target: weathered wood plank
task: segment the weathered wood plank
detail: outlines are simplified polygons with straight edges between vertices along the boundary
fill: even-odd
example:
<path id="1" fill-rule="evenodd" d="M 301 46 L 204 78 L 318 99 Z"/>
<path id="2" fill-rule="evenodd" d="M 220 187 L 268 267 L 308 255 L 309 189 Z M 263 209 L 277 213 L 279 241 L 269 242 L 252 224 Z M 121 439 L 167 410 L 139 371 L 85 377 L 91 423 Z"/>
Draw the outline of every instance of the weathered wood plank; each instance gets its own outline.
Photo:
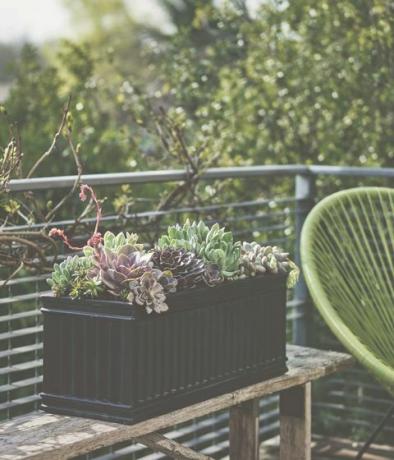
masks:
<path id="1" fill-rule="evenodd" d="M 230 433 L 229 442 L 230 460 L 259 460 L 259 399 L 253 399 L 230 408 L 230 414 L 229 427 Z"/>
<path id="2" fill-rule="evenodd" d="M 311 382 L 302 385 L 288 389 L 280 393 L 280 460 L 311 460 Z"/>
<path id="3" fill-rule="evenodd" d="M 180 444 L 174 441 L 169 439 L 162 435 L 157 433 L 151 433 L 133 439 L 134 441 L 142 444 L 150 448 L 156 452 L 160 452 L 170 456 L 172 458 L 178 460 L 213 460 L 212 458 L 192 450 L 187 447 Z"/>
<path id="4" fill-rule="evenodd" d="M 0 460 L 38 459 L 45 460 L 61 460 L 89 452 L 102 447 L 108 446 L 156 431 L 239 404 L 248 400 L 258 398 L 318 379 L 324 376 L 349 367 L 353 364 L 353 359 L 349 355 L 294 346 L 287 346 L 289 372 L 282 376 L 250 386 L 241 389 L 185 408 L 132 426 L 117 424 L 82 418 L 51 415 L 39 412 L 16 418 L 0 425 Z"/>

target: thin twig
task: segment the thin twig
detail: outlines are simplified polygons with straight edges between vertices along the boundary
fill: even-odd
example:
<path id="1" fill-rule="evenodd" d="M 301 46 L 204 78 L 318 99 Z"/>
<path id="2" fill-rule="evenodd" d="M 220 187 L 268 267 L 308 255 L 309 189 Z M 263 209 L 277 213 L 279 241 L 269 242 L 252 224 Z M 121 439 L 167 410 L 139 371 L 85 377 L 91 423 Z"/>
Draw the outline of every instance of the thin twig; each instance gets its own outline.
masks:
<path id="1" fill-rule="evenodd" d="M 67 114 L 68 116 L 71 100 L 71 96 L 69 96 L 66 104 L 63 110 L 63 114 L 60 125 L 59 125 L 58 129 L 55 134 L 51 144 L 48 150 L 42 154 L 40 158 L 34 164 L 26 176 L 26 178 L 30 178 L 43 161 L 51 155 L 56 148 L 59 137 L 60 137 L 67 120 Z"/>
<path id="2" fill-rule="evenodd" d="M 73 185 L 67 194 L 54 206 L 52 210 L 48 212 L 45 218 L 46 223 L 44 228 L 47 228 L 50 223 L 51 219 L 69 198 L 73 195 L 77 188 L 80 184 L 82 172 L 82 166 L 79 157 L 79 150 L 75 148 L 72 140 L 70 131 L 68 129 L 66 136 L 70 149 L 73 155 L 74 160 L 77 168 L 77 175 L 73 184 Z"/>
<path id="3" fill-rule="evenodd" d="M 0 286 L 1 287 L 5 287 L 11 279 L 13 279 L 25 265 L 24 261 L 22 260 L 18 266 L 5 280 L 1 281 Z"/>

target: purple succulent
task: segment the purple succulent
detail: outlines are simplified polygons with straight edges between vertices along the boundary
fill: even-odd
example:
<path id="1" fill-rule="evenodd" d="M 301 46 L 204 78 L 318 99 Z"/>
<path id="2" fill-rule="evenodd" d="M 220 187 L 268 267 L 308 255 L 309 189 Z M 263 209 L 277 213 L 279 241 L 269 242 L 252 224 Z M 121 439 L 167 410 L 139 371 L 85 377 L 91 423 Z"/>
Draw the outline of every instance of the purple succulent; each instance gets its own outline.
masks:
<path id="1" fill-rule="evenodd" d="M 223 282 L 225 280 L 224 279 L 219 266 L 215 264 L 208 264 L 205 268 L 205 270 L 203 276 L 204 281 L 207 285 L 212 287 L 217 285 Z"/>
<path id="2" fill-rule="evenodd" d="M 166 248 L 164 249 L 154 249 L 152 256 L 152 260 L 154 267 L 164 272 L 170 272 L 177 281 L 178 289 L 192 288 L 199 284 L 201 284 L 206 268 L 204 261 L 191 252 L 184 249 L 170 248 Z"/>
<path id="3" fill-rule="evenodd" d="M 145 254 L 129 246 L 125 246 L 116 252 L 101 246 L 95 249 L 93 257 L 94 267 L 93 274 L 96 274 L 112 295 L 123 297 L 128 290 L 128 283 L 134 280 L 138 280 L 146 272 L 152 270 L 151 254 Z"/>
<path id="4" fill-rule="evenodd" d="M 159 313 L 168 309 L 168 307 L 165 301 L 167 292 L 175 292 L 177 283 L 176 279 L 172 276 L 171 272 L 163 272 L 159 269 L 153 268 L 153 264 L 151 260 L 152 254 L 150 253 L 146 254 L 137 250 L 132 246 L 126 245 L 116 252 L 102 246 L 96 248 L 93 256 L 94 266 L 92 274 L 98 277 L 106 288 L 108 292 L 115 296 L 120 297 L 133 304 L 137 304 L 145 307 L 148 313 L 154 311 Z"/>

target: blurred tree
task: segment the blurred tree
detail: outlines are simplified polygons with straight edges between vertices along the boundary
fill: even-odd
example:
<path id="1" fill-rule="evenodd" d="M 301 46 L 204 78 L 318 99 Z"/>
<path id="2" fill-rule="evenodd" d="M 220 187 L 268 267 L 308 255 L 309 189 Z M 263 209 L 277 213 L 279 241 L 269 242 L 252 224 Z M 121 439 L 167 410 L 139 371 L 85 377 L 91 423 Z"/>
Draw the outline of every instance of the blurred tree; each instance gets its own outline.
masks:
<path id="1" fill-rule="evenodd" d="M 147 39 L 149 27 L 134 20 L 124 0 L 62 0 L 70 11 L 72 21 L 77 27 L 79 34 L 76 41 L 79 44 L 89 44 L 89 54 L 100 62 L 95 71 L 107 78 L 111 78 L 115 75 L 128 76 L 133 75 L 143 81 L 147 78 L 148 62 L 144 60 L 143 47 Z"/>
<path id="2" fill-rule="evenodd" d="M 15 62 L 20 51 L 20 44 L 8 44 L 0 43 L 0 82 L 7 82 L 11 81 L 14 77 L 14 71 L 12 63 Z"/>
<path id="3" fill-rule="evenodd" d="M 15 79 L 6 102 L 6 106 L 8 113 L 8 119 L 16 122 L 24 138 L 23 146 L 26 170 L 29 170 L 40 154 L 45 151 L 57 128 L 59 114 L 62 110 L 63 101 L 59 93 L 59 89 L 62 83 L 56 69 L 52 66 L 45 65 L 41 57 L 35 48 L 30 45 L 25 45 L 22 49 L 18 62 L 15 66 Z M 0 135 L 1 145 L 6 145 L 8 136 L 8 125 L 2 117 L 0 125 Z M 51 170 L 49 174 L 60 174 L 63 166 L 59 163 L 51 164 Z"/>
<path id="4" fill-rule="evenodd" d="M 171 37 L 135 22 L 123 0 L 65 0 L 85 28 L 79 38 L 62 42 L 48 64 L 30 46 L 24 49 L 17 68 L 17 78 L 6 104 L 10 118 L 18 121 L 22 131 L 27 166 L 43 148 L 54 133 L 59 112 L 67 94 L 74 93 L 71 109 L 74 120 L 75 137 L 82 143 L 81 156 L 86 172 L 98 172 L 162 167 L 164 157 L 167 165 L 178 166 L 177 158 L 167 158 L 162 145 L 146 129 L 150 115 L 144 94 L 152 96 L 148 106 L 164 105 L 185 131 L 185 139 L 191 149 L 202 150 L 202 157 L 216 155 L 218 164 L 313 163 L 389 166 L 393 164 L 393 55 L 393 5 L 387 0 L 365 1 L 344 0 L 340 3 L 323 0 L 316 4 L 311 0 L 288 2 L 273 0 L 264 3 L 255 15 L 250 14 L 243 1 L 236 0 L 219 8 L 211 1 L 161 0 L 178 31 Z M 70 172 L 66 162 L 55 162 L 38 173 L 47 175 Z M 4 146 L 7 130 L 0 129 L 0 141 Z M 61 153 L 66 159 L 70 154 L 66 147 Z"/>
<path id="5" fill-rule="evenodd" d="M 183 30 L 174 37 L 170 58 L 165 63 L 163 91 L 170 93 L 174 104 L 181 106 L 193 120 L 195 131 L 217 140 L 215 148 L 223 153 L 222 160 L 243 163 L 319 163 L 361 165 L 393 165 L 394 156 L 393 145 L 394 94 L 392 84 L 394 75 L 393 58 L 393 37 L 394 19 L 392 3 L 386 0 L 372 2 L 347 0 L 340 2 L 302 0 L 293 2 L 274 1 L 264 2 L 255 18 L 249 19 L 242 8 L 211 9 L 208 14 L 215 39 L 204 47 L 195 46 L 192 30 L 201 26 L 195 21 L 188 31 Z"/>
<path id="6" fill-rule="evenodd" d="M 148 151 L 151 147 L 143 130 L 139 129 L 135 119 L 135 111 L 141 111 L 141 104 L 134 88 L 135 82 L 143 82 L 146 87 L 151 88 L 148 64 L 141 53 L 143 42 L 147 40 L 143 35 L 145 29 L 134 22 L 122 0 L 101 1 L 79 0 L 66 0 L 74 14 L 73 21 L 80 21 L 84 26 L 79 39 L 63 40 L 46 57 L 30 45 L 25 46 L 16 66 L 17 76 L 5 105 L 7 109 L 9 119 L 17 122 L 24 142 L 24 167 L 29 168 L 43 151 L 56 130 L 56 121 L 67 96 L 72 93 L 73 99 L 70 111 L 74 120 L 73 128 L 82 145 L 80 150 L 81 160 L 86 172 L 107 172 L 147 167 L 146 159 L 152 168 L 157 167 Z M 73 172 L 72 162 L 53 161 L 36 172 L 40 175 L 68 174 Z M 4 122 L 0 127 L 0 145 L 7 145 L 8 127 Z M 58 155 L 65 160 L 72 157 L 68 145 L 59 145 Z M 133 97 L 133 112 L 128 104 Z M 127 95 L 129 102 L 124 104 Z"/>
<path id="7" fill-rule="evenodd" d="M 208 13 L 214 8 L 215 8 L 213 0 L 159 0 L 159 4 L 164 10 L 170 22 L 175 29 L 179 33 L 186 29 L 188 30 L 189 38 L 193 41 L 196 46 L 211 42 L 214 38 L 211 33 L 213 30 L 211 22 Z M 161 34 L 160 38 L 165 39 L 171 38 L 167 35 Z"/>

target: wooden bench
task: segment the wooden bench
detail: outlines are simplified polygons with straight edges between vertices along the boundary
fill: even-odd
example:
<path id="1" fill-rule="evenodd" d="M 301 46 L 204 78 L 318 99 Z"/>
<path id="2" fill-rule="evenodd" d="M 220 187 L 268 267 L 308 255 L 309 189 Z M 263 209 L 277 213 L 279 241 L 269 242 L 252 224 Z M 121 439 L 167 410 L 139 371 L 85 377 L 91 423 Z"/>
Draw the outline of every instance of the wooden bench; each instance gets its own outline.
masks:
<path id="1" fill-rule="evenodd" d="M 177 443 L 156 432 L 174 425 L 224 409 L 230 409 L 230 459 L 235 460 L 257 460 L 259 456 L 258 421 L 258 403 L 260 398 L 275 393 L 280 393 L 280 460 L 311 460 L 311 382 L 320 378 L 351 366 L 354 360 L 346 354 L 288 345 L 288 362 L 289 372 L 282 376 L 253 385 L 131 426 L 73 417 L 60 416 L 37 412 L 5 422 L 0 425 L 0 460 L 35 459 L 44 459 L 53 460 L 70 458 L 124 441 L 135 441 L 175 459 L 206 460 L 211 458 Z"/>

